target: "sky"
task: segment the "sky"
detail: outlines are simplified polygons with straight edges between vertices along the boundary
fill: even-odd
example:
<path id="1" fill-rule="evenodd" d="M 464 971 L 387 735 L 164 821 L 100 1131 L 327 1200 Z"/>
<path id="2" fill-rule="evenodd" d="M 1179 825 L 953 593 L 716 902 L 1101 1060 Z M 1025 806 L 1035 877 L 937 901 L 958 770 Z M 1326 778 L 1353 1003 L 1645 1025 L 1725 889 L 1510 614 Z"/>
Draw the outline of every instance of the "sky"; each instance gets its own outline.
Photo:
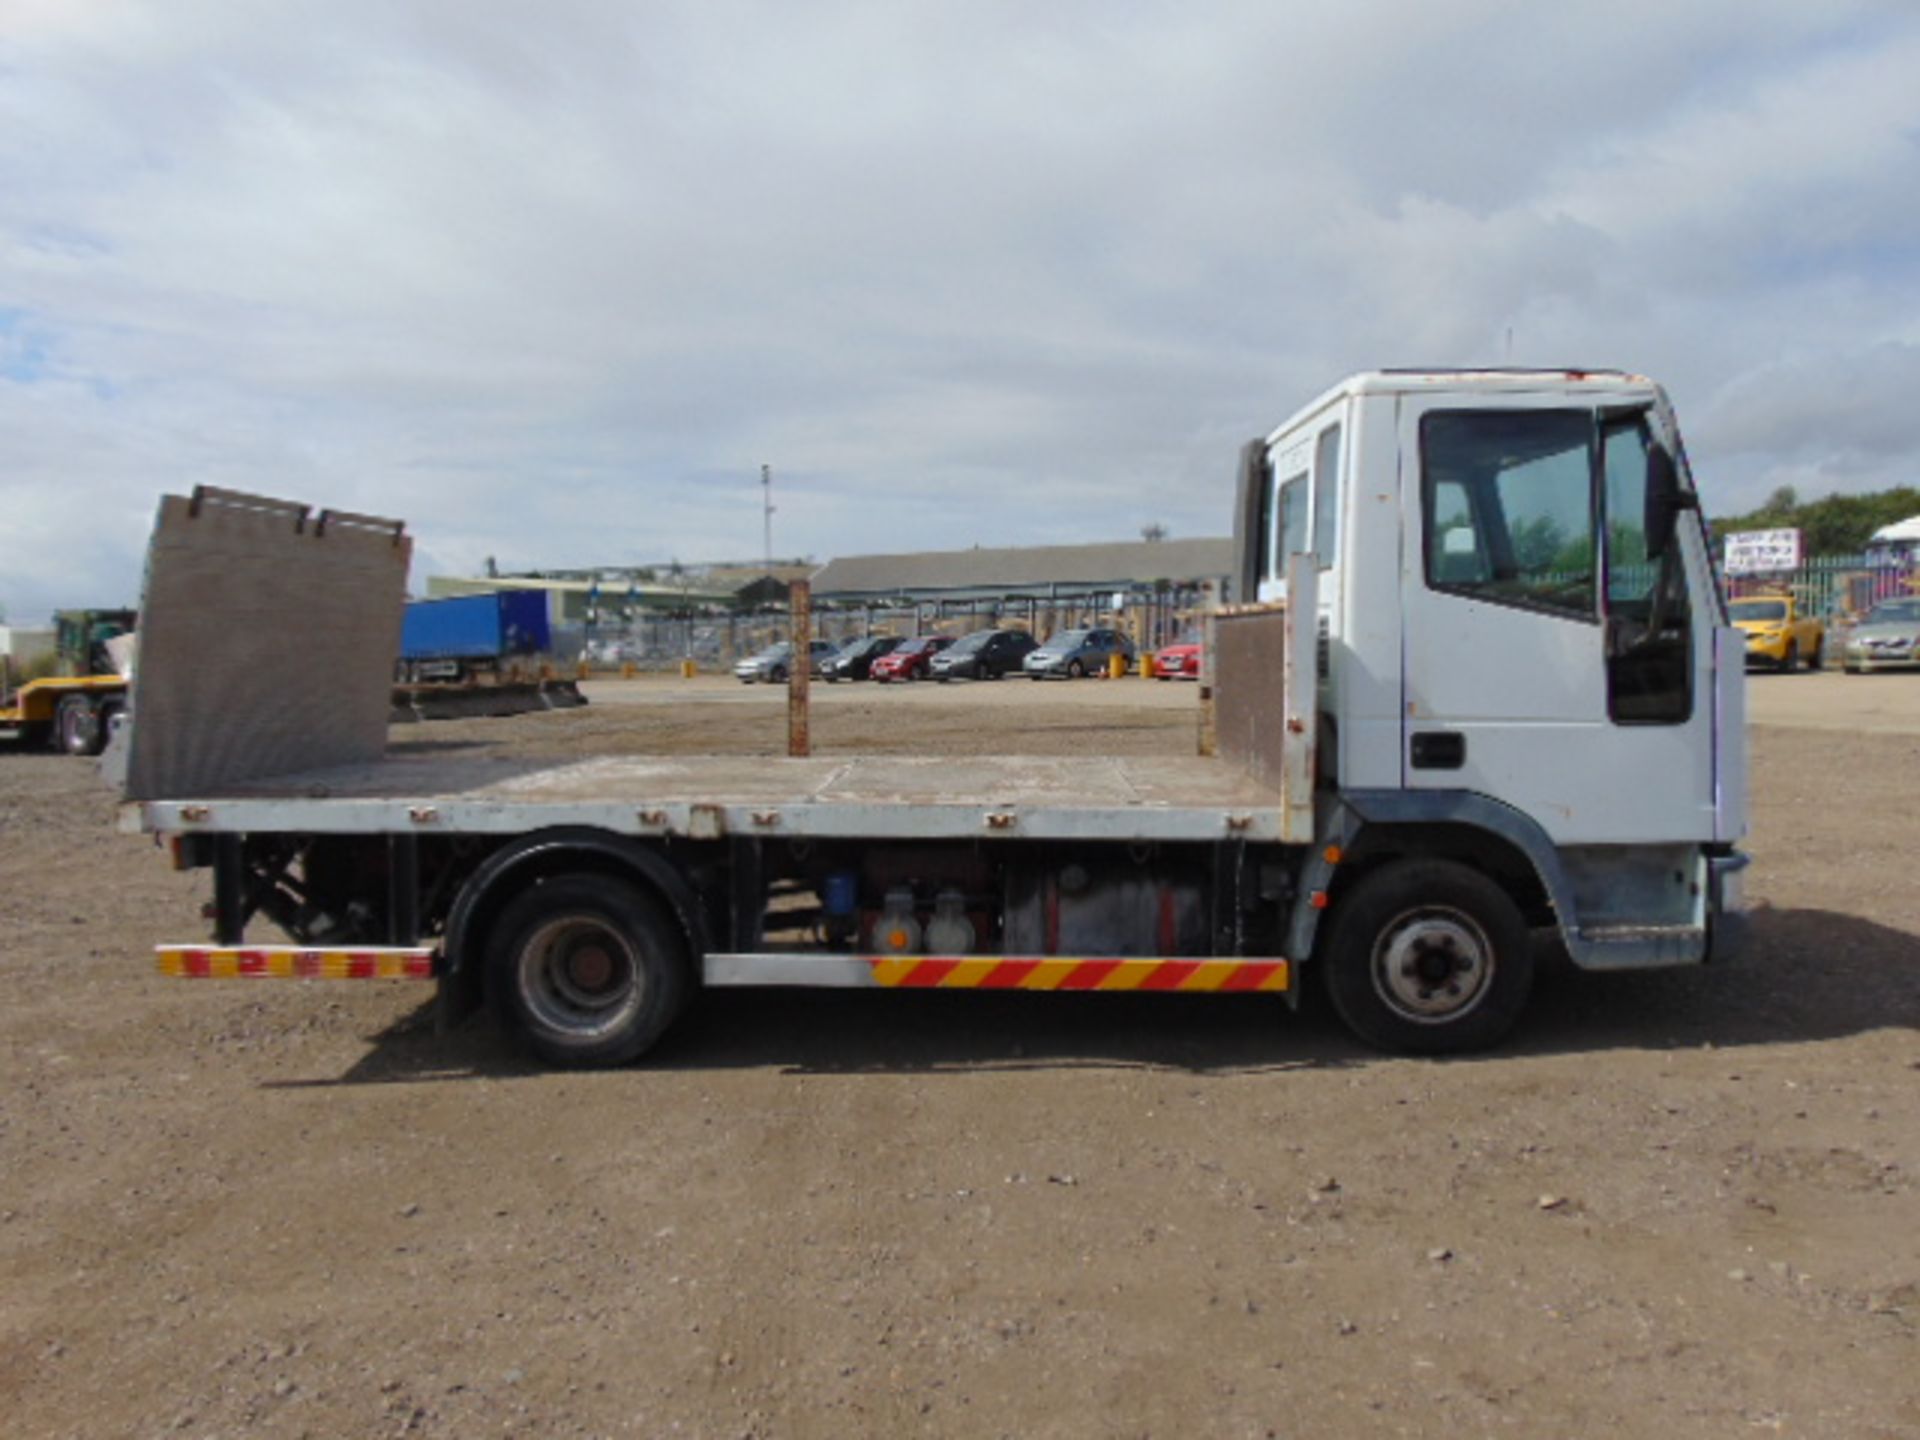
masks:
<path id="1" fill-rule="evenodd" d="M 208 483 L 408 520 L 423 574 L 759 557 L 763 464 L 773 467 L 773 551 L 782 557 L 1133 539 L 1150 523 L 1183 537 L 1227 534 L 1236 450 L 1349 372 L 1384 366 L 1507 364 L 1628 368 L 1658 377 L 1672 393 L 1709 512 L 1736 513 L 1789 484 L 1804 498 L 1920 482 L 1920 9 L 1909 0 L 1624 0 L 1594 8 L 1505 0 L 1225 3 L 632 0 L 0 0 L 0 606 L 18 624 L 64 606 L 133 603 L 157 495 Z"/>

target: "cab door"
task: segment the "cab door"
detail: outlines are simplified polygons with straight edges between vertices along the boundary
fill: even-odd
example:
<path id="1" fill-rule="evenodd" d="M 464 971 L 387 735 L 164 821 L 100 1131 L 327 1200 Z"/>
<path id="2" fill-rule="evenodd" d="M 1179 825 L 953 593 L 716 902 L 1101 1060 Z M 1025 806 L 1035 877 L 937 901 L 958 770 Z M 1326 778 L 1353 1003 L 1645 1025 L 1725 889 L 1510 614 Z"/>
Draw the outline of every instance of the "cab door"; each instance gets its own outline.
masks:
<path id="1" fill-rule="evenodd" d="M 1439 394 L 1401 397 L 1403 682 L 1402 782 L 1409 790 L 1468 791 L 1513 805 L 1563 844 L 1711 839 L 1714 827 L 1709 645 L 1696 642 L 1693 603 L 1707 572 L 1695 526 L 1681 526 L 1661 554 L 1650 553 L 1652 450 L 1661 440 L 1649 406 L 1572 405 L 1564 392 L 1501 395 L 1497 408 Z"/>

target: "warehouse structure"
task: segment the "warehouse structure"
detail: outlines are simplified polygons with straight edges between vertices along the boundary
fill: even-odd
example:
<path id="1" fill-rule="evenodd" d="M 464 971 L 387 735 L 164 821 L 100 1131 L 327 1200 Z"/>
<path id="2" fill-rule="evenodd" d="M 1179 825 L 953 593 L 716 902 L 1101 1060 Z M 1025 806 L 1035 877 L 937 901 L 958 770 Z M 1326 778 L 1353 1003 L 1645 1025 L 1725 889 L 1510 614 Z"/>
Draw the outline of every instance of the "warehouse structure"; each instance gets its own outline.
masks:
<path id="1" fill-rule="evenodd" d="M 1156 646 L 1170 639 L 1192 613 L 1222 598 L 1231 566 L 1231 540 L 1189 539 L 1041 547 L 983 548 L 943 552 L 849 557 L 828 562 L 811 578 L 815 605 L 826 612 L 861 616 L 865 628 L 954 632 L 1005 625 L 1023 627 L 1043 638 L 1061 628 L 1113 621 L 1117 615 L 1139 645 Z"/>

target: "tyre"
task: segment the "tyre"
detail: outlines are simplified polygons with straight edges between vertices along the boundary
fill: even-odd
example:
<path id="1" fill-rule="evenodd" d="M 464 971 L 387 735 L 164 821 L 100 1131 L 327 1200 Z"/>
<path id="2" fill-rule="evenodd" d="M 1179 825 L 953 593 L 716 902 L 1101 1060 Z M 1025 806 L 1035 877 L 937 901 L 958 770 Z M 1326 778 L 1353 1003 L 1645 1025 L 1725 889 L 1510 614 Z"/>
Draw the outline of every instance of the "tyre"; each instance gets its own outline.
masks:
<path id="1" fill-rule="evenodd" d="M 85 756 L 99 754 L 103 733 L 98 714 L 89 698 L 81 693 L 64 696 L 56 708 L 52 731 L 54 748 L 71 755 Z"/>
<path id="2" fill-rule="evenodd" d="M 692 989 L 686 939 L 659 903 L 631 883 L 599 874 L 573 874 L 541 881 L 511 900 L 492 926 L 486 961 L 489 996 L 520 1039 L 542 1060 L 565 1067 L 602 1067 L 629 1063 L 651 1047 L 683 1008 Z"/>
<path id="3" fill-rule="evenodd" d="M 1073 679 L 1083 678 L 1086 673 L 1086 668 L 1080 660 L 1074 659 L 1067 664 L 1066 671 L 1068 678 Z"/>
<path id="4" fill-rule="evenodd" d="M 1516 1021 L 1530 992 L 1533 974 L 1529 935 L 1522 913 L 1505 891 L 1479 872 L 1451 860 L 1409 859 L 1391 862 L 1364 876 L 1337 902 L 1320 951 L 1329 996 L 1342 1021 L 1365 1043 L 1385 1051 L 1432 1054 L 1481 1049 L 1501 1039 Z"/>
<path id="5" fill-rule="evenodd" d="M 1816 643 L 1808 659 L 1808 670 L 1817 672 L 1822 671 L 1824 666 L 1824 639 Z"/>
<path id="6" fill-rule="evenodd" d="M 1800 659 L 1797 642 L 1790 641 L 1783 657 L 1779 665 L 1780 672 L 1786 674 L 1795 673 L 1799 668 Z"/>
<path id="7" fill-rule="evenodd" d="M 783 667 L 775 666 L 768 675 L 768 683 L 779 684 L 787 683 L 788 671 Z"/>

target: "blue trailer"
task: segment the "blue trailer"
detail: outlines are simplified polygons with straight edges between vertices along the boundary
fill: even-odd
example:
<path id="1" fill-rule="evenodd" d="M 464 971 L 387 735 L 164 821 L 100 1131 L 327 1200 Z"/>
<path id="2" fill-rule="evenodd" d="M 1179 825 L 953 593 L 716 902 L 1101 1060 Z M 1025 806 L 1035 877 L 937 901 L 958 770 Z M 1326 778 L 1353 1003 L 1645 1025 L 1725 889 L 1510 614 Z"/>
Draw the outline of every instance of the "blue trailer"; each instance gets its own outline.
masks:
<path id="1" fill-rule="evenodd" d="M 408 602 L 404 612 L 400 658 L 404 664 L 419 666 L 433 661 L 486 665 L 510 658 L 535 656 L 547 652 L 552 645 L 546 594 L 538 590 L 512 590 Z"/>
<path id="2" fill-rule="evenodd" d="M 586 703 L 574 680 L 555 678 L 543 661 L 553 646 L 546 592 L 538 590 L 506 590 L 469 595 L 413 601 L 405 605 L 392 717 L 396 721 L 514 714 L 545 708 L 563 708 Z"/>

